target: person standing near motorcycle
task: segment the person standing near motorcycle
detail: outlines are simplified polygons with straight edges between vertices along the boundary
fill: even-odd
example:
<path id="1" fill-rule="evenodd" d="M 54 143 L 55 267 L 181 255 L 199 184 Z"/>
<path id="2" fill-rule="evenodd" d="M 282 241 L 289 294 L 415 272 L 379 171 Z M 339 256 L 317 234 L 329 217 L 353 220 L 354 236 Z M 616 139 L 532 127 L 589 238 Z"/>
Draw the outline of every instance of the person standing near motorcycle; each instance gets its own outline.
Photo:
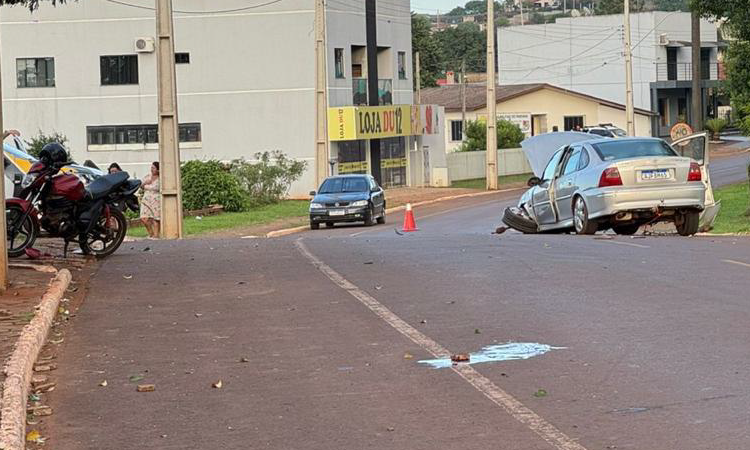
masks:
<path id="1" fill-rule="evenodd" d="M 159 162 L 153 162 L 151 168 L 151 174 L 144 178 L 142 188 L 144 192 L 141 202 L 141 220 L 148 232 L 150 238 L 154 239 L 159 238 L 160 232 L 161 208 L 160 190 L 159 169 Z"/>
<path id="2" fill-rule="evenodd" d="M 112 174 L 120 172 L 122 172 L 122 170 L 118 163 L 114 162 L 112 163 L 111 163 L 108 169 L 108 174 Z"/>

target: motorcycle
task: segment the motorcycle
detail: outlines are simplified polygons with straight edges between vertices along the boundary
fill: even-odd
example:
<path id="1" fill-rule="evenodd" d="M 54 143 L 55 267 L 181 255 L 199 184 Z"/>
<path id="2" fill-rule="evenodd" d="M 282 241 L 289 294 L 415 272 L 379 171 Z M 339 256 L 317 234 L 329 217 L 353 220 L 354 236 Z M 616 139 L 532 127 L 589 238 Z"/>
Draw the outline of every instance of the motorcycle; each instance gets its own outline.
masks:
<path id="1" fill-rule="evenodd" d="M 38 162 L 34 163 L 22 182 L 20 198 L 6 199 L 6 216 L 8 247 L 8 255 L 13 258 L 23 255 L 27 249 L 32 247 L 43 229 L 47 234 L 41 237 L 57 237 L 65 239 L 64 253 L 66 257 L 70 242 L 78 243 L 83 253 L 103 258 L 112 254 L 121 246 L 127 232 L 127 221 L 123 211 L 127 208 L 137 211 L 139 206 L 135 195 L 141 185 L 140 180 L 131 180 L 125 171 L 99 177 L 86 186 L 75 174 L 58 174 L 64 166 L 68 165 L 67 156 L 43 151 Z"/>

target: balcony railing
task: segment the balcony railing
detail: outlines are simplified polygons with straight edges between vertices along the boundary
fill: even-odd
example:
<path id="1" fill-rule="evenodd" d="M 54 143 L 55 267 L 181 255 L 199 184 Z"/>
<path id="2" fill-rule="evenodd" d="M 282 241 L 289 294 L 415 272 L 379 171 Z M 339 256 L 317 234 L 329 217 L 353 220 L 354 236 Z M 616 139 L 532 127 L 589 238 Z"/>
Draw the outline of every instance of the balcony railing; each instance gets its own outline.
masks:
<path id="1" fill-rule="evenodd" d="M 361 78 L 356 78 L 352 80 L 353 102 L 354 105 L 368 105 L 368 90 L 367 79 Z M 378 79 L 378 87 L 379 105 L 389 105 L 393 104 L 393 83 L 391 79 Z"/>
<path id="2" fill-rule="evenodd" d="M 692 81 L 692 63 L 656 63 L 657 75 L 657 81 Z M 724 63 L 707 63 L 703 62 L 701 69 L 701 75 L 703 80 L 726 80 L 726 75 Z"/>

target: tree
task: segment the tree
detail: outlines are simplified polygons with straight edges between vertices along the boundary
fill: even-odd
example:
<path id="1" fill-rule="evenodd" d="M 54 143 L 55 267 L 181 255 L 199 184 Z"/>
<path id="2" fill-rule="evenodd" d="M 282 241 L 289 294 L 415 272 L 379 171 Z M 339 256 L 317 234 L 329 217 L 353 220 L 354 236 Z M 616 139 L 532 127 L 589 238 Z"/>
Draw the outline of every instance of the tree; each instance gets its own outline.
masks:
<path id="1" fill-rule="evenodd" d="M 0 0 L 0 6 L 7 5 L 21 5 L 29 7 L 29 9 L 33 11 L 33 10 L 37 9 L 41 0 Z M 64 4 L 67 0 L 47 0 L 54 6 L 58 4 Z"/>
<path id="2" fill-rule="evenodd" d="M 750 41 L 750 9 L 747 0 L 691 0 L 690 7 L 694 9 L 705 17 L 724 19 L 733 34 L 738 40 L 745 41 Z"/>
<path id="3" fill-rule="evenodd" d="M 596 7 L 595 10 L 598 15 L 621 14 L 624 12 L 624 0 L 601 0 Z M 642 12 L 645 8 L 645 0 L 630 0 L 630 12 Z"/>
<path id="4" fill-rule="evenodd" d="M 420 66 L 421 74 L 420 76 L 421 86 L 426 87 L 436 86 L 437 79 L 439 78 L 441 70 L 440 53 L 437 39 L 431 31 L 431 24 L 428 18 L 423 15 L 412 14 L 412 49 L 414 53 L 419 52 L 420 56 Z M 413 58 L 415 62 L 417 58 Z M 416 74 L 416 67 L 414 72 Z"/>
<path id="5" fill-rule="evenodd" d="M 659 11 L 690 11 L 689 4 L 689 0 L 656 0 L 655 5 L 655 9 Z"/>
<path id="6" fill-rule="evenodd" d="M 436 34 L 441 60 L 443 64 L 442 68 L 448 70 L 459 71 L 464 60 L 466 61 L 466 70 L 470 72 L 481 72 L 485 71 L 486 65 L 486 35 L 477 23 L 465 22 L 460 24 L 455 28 L 450 28 L 442 31 Z"/>
<path id="7" fill-rule="evenodd" d="M 458 151 L 485 151 L 487 146 L 486 141 L 486 125 L 483 120 L 467 121 L 466 140 Z M 504 120 L 497 120 L 497 141 L 498 149 L 507 148 L 516 148 L 520 146 L 520 142 L 526 137 L 517 125 Z"/>
<path id="8" fill-rule="evenodd" d="M 28 154 L 37 158 L 38 158 L 41 151 L 44 146 L 50 143 L 58 143 L 64 146 L 68 140 L 66 136 L 59 132 L 54 132 L 50 134 L 44 134 L 40 129 L 38 136 L 32 137 L 30 141 L 26 141 Z"/>
<path id="9" fill-rule="evenodd" d="M 447 13 L 446 16 L 461 16 L 466 15 L 466 9 L 460 6 L 457 6 Z"/>
<path id="10" fill-rule="evenodd" d="M 750 42 L 737 41 L 730 44 L 726 54 L 726 69 L 727 73 L 726 88 L 730 94 L 732 105 L 738 120 L 737 126 L 746 134 L 750 136 Z"/>

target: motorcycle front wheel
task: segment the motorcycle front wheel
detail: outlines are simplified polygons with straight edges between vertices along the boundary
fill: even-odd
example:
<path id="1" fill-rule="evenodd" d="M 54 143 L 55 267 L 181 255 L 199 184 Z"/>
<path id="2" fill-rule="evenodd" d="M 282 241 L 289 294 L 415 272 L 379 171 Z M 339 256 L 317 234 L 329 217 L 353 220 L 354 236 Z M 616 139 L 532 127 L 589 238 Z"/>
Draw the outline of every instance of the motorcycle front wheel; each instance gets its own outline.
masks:
<path id="1" fill-rule="evenodd" d="M 32 247 L 39 233 L 38 226 L 29 214 L 24 217 L 24 211 L 19 205 L 6 205 L 6 212 L 7 238 L 7 248 L 8 256 L 13 258 L 23 256 L 26 249 Z"/>
<path id="2" fill-rule="evenodd" d="M 104 258 L 114 253 L 120 246 L 124 240 L 127 230 L 127 220 L 122 212 L 114 208 L 110 208 L 110 217 L 108 220 L 105 216 L 101 216 L 88 234 L 82 234 L 79 239 L 79 245 L 84 254 L 96 256 L 98 258 Z"/>

